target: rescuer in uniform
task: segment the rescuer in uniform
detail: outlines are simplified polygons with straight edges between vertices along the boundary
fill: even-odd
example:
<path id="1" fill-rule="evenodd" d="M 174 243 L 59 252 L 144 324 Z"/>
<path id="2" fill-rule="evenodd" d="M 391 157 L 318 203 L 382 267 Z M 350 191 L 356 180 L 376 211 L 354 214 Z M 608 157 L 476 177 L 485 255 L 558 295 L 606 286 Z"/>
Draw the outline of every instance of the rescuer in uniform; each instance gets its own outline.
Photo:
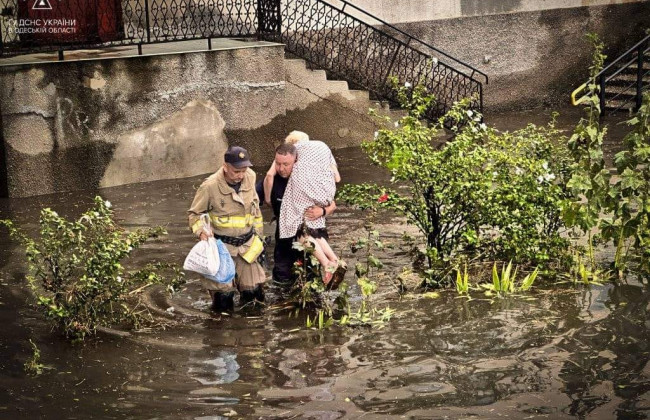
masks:
<path id="1" fill-rule="evenodd" d="M 262 235 L 263 231 L 263 221 L 259 206 L 259 200 L 255 186 L 256 176 L 252 169 L 249 154 L 246 149 L 234 145 L 225 152 L 223 167 L 207 178 L 198 189 L 188 213 L 190 226 L 193 232 L 201 240 L 208 240 L 208 235 L 203 231 L 200 214 L 209 213 L 213 232 L 216 238 L 222 240 L 226 245 L 235 263 L 236 275 L 234 282 L 226 284 L 214 282 L 203 278 L 202 285 L 209 291 L 212 298 L 212 310 L 216 312 L 232 310 L 234 306 L 234 294 L 237 289 L 240 293 L 240 303 L 245 304 L 254 300 L 264 302 L 264 292 L 265 274 L 263 268 L 257 260 L 263 249 Z"/>

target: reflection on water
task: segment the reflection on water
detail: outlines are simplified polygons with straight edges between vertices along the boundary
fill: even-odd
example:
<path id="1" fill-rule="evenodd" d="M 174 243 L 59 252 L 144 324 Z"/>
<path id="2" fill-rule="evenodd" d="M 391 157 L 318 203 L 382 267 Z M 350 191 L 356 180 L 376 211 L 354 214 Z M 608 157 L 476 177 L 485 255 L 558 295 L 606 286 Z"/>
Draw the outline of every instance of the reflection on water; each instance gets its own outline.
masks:
<path id="1" fill-rule="evenodd" d="M 386 294 L 398 316 L 381 330 L 351 330 L 336 328 L 321 332 L 304 329 L 305 313 L 295 316 L 274 306 L 255 314 L 237 311 L 230 317 L 209 314 L 209 299 L 194 276 L 189 275 L 187 287 L 171 299 L 159 290 L 151 290 L 144 299 L 152 314 L 165 322 L 166 329 L 154 332 L 142 331 L 120 339 L 103 333 L 96 342 L 74 346 L 53 335 L 44 320 L 27 305 L 30 299 L 22 282 L 24 271 L 21 251 L 0 231 L 0 322 L 3 326 L 0 354 L 0 388 L 0 418 L 186 418 L 209 419 L 234 418 L 453 418 L 477 416 L 483 418 L 650 418 L 650 294 L 647 285 L 630 280 L 629 284 L 582 287 L 546 287 L 523 296 L 491 301 L 478 294 L 474 300 L 458 299 L 453 291 L 442 291 L 440 299 L 423 299 L 414 294 L 399 300 L 395 294 Z M 117 218 L 128 228 L 162 224 L 170 234 L 136 253 L 128 264 L 142 265 L 152 257 L 180 263 L 194 242 L 186 227 L 185 212 L 201 177 L 105 189 L 100 194 L 113 203 Z M 0 218 L 9 217 L 33 230 L 37 227 L 38 209 L 49 205 L 63 215 L 75 216 L 91 204 L 94 192 L 81 192 L 0 202 Z M 361 215 L 342 206 L 330 222 L 332 237 L 346 259 L 355 262 L 343 243 L 355 236 L 363 223 Z M 344 178 L 356 180 L 369 176 L 384 179 L 366 164 L 357 148 L 337 152 L 342 169 L 354 163 L 359 170 L 342 170 Z M 30 354 L 28 338 L 32 338 L 42 351 L 42 361 L 53 368 L 37 378 L 25 377 L 21 367 Z M 387 249 L 382 257 L 391 271 L 408 265 L 408 257 L 398 249 Z M 384 218 L 385 242 L 398 242 L 404 226 Z M 271 305 L 280 299 L 273 289 L 268 292 Z M 266 232 L 272 234 L 274 226 L 266 225 Z"/>
<path id="2" fill-rule="evenodd" d="M 238 371 L 240 367 L 237 361 L 237 354 L 225 350 L 219 352 L 219 356 L 212 359 L 192 359 L 188 371 L 188 375 L 204 385 L 228 384 L 233 382 L 239 378 Z"/>

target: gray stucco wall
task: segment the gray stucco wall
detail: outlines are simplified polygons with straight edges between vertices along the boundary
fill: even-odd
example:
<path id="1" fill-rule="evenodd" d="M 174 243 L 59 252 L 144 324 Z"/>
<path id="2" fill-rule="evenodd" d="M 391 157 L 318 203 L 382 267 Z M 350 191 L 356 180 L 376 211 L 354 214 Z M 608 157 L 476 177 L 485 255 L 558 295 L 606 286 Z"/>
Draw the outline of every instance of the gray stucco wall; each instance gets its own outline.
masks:
<path id="1" fill-rule="evenodd" d="M 281 44 L 265 47 L 103 60 L 51 63 L 0 68 L 0 93 L 3 134 L 6 153 L 6 183 L 9 196 L 15 197 L 63 191 L 111 186 L 144 181 L 185 177 L 212 172 L 219 167 L 227 143 L 240 144 L 249 149 L 254 159 L 272 155 L 273 141 L 283 138 L 285 128 L 279 124 L 285 114 L 283 50 Z"/>
<path id="2" fill-rule="evenodd" d="M 398 23 L 428 21 L 442 19 L 476 16 L 537 11 L 556 9 L 571 8 L 586 6 L 600 6 L 649 1 L 647 0 L 354 0 L 354 5 L 390 23 Z M 355 16 L 363 16 L 360 12 L 348 7 L 348 12 Z M 333 3 L 342 6 L 342 2 L 338 0 L 329 0 Z"/>
<path id="3" fill-rule="evenodd" d="M 488 112 L 548 105 L 567 105 L 571 91 L 587 79 L 592 49 L 585 36 L 589 32 L 597 33 L 606 44 L 606 53 L 613 59 L 645 36 L 645 30 L 650 27 L 650 2 L 633 2 L 613 5 L 554 9 L 539 11 L 497 14 L 397 24 L 400 28 L 462 60 L 488 74 L 490 83 L 484 87 L 485 107 Z"/>

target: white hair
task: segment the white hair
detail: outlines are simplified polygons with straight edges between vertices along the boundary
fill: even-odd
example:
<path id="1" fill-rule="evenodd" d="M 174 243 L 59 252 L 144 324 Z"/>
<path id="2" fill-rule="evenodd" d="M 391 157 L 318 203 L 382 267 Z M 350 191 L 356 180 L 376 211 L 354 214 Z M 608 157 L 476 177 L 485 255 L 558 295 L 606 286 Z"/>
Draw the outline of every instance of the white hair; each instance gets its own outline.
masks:
<path id="1" fill-rule="evenodd" d="M 295 144 L 299 142 L 305 141 L 309 141 L 309 136 L 305 133 L 301 131 L 293 130 L 295 131 L 290 132 L 288 136 L 285 139 L 285 143 L 291 144 Z"/>

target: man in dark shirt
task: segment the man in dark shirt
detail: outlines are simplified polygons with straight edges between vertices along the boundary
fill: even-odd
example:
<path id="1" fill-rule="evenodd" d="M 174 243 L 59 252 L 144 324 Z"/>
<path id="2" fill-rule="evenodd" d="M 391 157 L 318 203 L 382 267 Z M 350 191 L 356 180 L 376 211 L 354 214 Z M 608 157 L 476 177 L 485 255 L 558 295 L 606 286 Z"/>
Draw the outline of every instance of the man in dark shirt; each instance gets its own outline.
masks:
<path id="1" fill-rule="evenodd" d="M 276 172 L 271 193 L 271 203 L 266 203 L 271 205 L 276 222 L 274 257 L 274 264 L 272 272 L 274 282 L 287 287 L 293 285 L 295 279 L 292 273 L 293 264 L 299 259 L 299 253 L 293 247 L 294 238 L 287 238 L 281 239 L 279 236 L 279 218 L 282 201 L 287 184 L 297 157 L 296 148 L 290 144 L 283 143 L 276 148 L 275 159 Z M 322 216 L 331 214 L 336 209 L 336 205 L 333 201 L 330 205 L 324 208 L 316 206 L 309 207 L 305 213 L 305 217 L 309 220 L 313 220 Z M 261 180 L 257 185 L 257 192 L 261 202 L 264 202 L 264 190 L 263 183 Z"/>

